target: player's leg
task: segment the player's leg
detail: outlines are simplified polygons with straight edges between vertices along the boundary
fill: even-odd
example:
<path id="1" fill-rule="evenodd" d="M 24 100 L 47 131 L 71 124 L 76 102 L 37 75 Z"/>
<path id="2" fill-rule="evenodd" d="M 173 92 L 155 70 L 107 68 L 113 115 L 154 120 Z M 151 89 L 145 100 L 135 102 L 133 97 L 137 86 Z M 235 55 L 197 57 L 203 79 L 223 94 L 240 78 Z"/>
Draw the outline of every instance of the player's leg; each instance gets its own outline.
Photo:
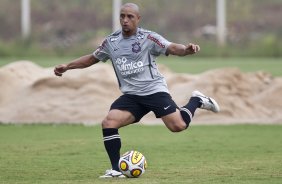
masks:
<path id="1" fill-rule="evenodd" d="M 162 119 L 162 120 L 168 129 L 173 132 L 179 132 L 185 130 L 187 127 L 187 125 L 183 119 L 181 115 L 179 110 L 177 108 L 176 111 L 172 113 L 161 117 Z"/>
<path id="2" fill-rule="evenodd" d="M 131 112 L 125 110 L 113 109 L 109 111 L 107 115 L 102 122 L 102 128 L 104 129 L 108 128 L 119 129 L 119 128 L 130 124 L 134 122 L 135 120 L 135 118 Z"/>
<path id="3" fill-rule="evenodd" d="M 200 92 L 198 91 L 193 91 L 192 95 L 187 104 L 180 108 L 180 113 L 183 120 L 184 120 L 188 127 L 192 119 L 197 108 L 199 108 L 211 111 L 216 113 L 220 111 L 219 105 L 217 103 L 213 98 L 206 96 Z"/>
<path id="4" fill-rule="evenodd" d="M 120 172 L 119 171 L 118 164 L 120 156 L 121 140 L 118 130 L 121 127 L 130 124 L 135 121 L 135 120 L 134 116 L 130 113 L 131 112 L 114 109 L 109 111 L 108 115 L 106 116 L 102 122 L 102 126 L 103 138 L 105 148 L 110 160 L 112 168 L 111 170 L 107 170 L 105 175 L 102 175 L 101 178 L 114 177 L 118 177 L 122 176 Z"/>
<path id="5" fill-rule="evenodd" d="M 132 123 L 137 122 L 147 113 L 139 105 L 135 103 L 134 98 L 131 98 L 130 95 L 124 95 L 119 98 L 112 104 L 111 109 L 108 114 L 103 121 L 102 124 L 104 144 L 112 166 L 112 170 L 107 170 L 105 175 L 101 176 L 101 178 L 114 177 L 119 177 L 123 175 L 119 172 L 118 163 L 120 157 L 121 139 L 118 130 L 121 127 L 128 125 Z"/>
<path id="6" fill-rule="evenodd" d="M 186 105 L 180 108 L 180 110 L 176 109 L 176 111 L 169 114 L 167 114 L 163 116 L 161 116 L 163 121 L 167 127 L 167 128 L 173 132 L 178 132 L 183 130 L 187 128 L 189 125 L 192 119 L 197 108 L 200 108 L 215 112 L 219 112 L 219 107 L 216 101 L 212 98 L 208 97 L 204 95 L 198 91 L 194 91 L 192 94 L 192 97 L 191 97 Z M 166 102 L 169 103 L 173 104 L 173 102 Z M 169 100 L 173 101 L 172 99 L 168 98 Z M 159 111 L 162 111 L 161 107 Z"/>
<path id="7" fill-rule="evenodd" d="M 178 132 L 183 130 L 186 129 L 187 125 L 186 124 L 183 120 L 176 104 L 172 99 L 170 95 L 170 94 L 163 92 L 159 92 L 154 94 L 146 96 L 140 98 L 139 102 L 147 108 L 154 112 L 155 116 L 158 118 L 162 118 L 163 121 L 169 130 L 173 132 Z"/>

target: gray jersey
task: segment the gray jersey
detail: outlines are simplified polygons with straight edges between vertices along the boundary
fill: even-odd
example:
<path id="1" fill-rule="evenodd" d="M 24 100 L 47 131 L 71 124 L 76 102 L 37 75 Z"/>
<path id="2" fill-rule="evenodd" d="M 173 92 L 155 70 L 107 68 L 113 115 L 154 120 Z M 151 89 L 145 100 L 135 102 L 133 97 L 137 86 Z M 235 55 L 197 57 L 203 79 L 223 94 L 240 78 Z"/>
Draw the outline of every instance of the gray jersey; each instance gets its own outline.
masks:
<path id="1" fill-rule="evenodd" d="M 111 61 L 117 77 L 120 89 L 124 94 L 130 94 L 143 96 L 148 95 L 159 92 L 165 92 L 169 93 L 168 90 L 167 85 L 164 78 L 159 71 L 156 64 L 156 58 L 161 54 L 166 54 L 167 48 L 171 42 L 168 41 L 157 33 L 142 29 L 143 28 L 138 28 L 136 35 L 129 37 L 123 37 L 122 31 L 118 31 L 108 36 L 97 50 L 93 52 L 94 57 L 104 62 L 110 59 Z"/>

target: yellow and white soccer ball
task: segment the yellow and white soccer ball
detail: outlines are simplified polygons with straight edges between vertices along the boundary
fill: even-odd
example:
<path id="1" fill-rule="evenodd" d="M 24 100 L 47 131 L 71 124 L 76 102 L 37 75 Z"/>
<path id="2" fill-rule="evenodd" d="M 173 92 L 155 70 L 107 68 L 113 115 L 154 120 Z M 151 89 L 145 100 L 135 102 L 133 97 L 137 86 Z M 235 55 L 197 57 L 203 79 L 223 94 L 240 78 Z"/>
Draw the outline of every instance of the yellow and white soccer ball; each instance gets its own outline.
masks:
<path id="1" fill-rule="evenodd" d="M 119 168 L 122 173 L 127 177 L 131 178 L 135 178 L 139 177 L 143 174 L 144 174 L 147 167 L 147 163 L 145 158 L 143 154 L 137 151 L 128 151 L 122 155 L 119 161 Z"/>

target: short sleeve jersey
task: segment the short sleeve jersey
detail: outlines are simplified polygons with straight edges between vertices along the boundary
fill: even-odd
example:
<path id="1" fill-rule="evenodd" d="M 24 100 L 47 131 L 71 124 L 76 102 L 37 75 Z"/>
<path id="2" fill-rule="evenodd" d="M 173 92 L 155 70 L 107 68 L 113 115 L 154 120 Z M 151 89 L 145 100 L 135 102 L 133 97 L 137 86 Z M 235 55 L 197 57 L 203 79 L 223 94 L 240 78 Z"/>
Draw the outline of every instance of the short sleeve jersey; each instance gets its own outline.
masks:
<path id="1" fill-rule="evenodd" d="M 106 62 L 107 60 L 111 60 L 114 70 L 116 74 L 120 89 L 124 94 L 129 94 L 143 96 L 153 94 L 159 92 L 165 92 L 169 93 L 165 79 L 159 71 L 156 64 L 156 59 L 159 55 L 163 54 L 165 55 L 167 49 L 171 42 L 170 42 L 158 34 L 138 27 L 137 33 L 129 37 L 124 37 L 121 31 L 118 31 L 108 36 L 93 54 L 95 57 L 101 61 Z"/>

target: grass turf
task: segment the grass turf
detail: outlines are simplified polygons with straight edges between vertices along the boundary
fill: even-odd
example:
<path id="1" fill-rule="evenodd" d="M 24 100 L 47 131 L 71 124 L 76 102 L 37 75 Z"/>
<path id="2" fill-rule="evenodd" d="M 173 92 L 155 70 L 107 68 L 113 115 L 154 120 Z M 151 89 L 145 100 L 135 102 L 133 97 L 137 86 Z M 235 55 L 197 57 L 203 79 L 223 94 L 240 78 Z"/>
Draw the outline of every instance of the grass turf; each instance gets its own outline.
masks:
<path id="1" fill-rule="evenodd" d="M 112 179 L 104 180 L 97 177 L 110 167 L 107 156 L 104 150 L 100 126 L 92 126 L 88 127 L 75 125 L 0 125 L 0 183 L 66 183 L 70 184 L 75 183 L 134 183 L 143 184 L 148 183 L 152 184 L 165 183 L 205 183 L 210 184 L 227 183 L 231 184 L 246 183 L 282 183 L 282 177 L 282 125 L 242 125 L 220 126 L 191 126 L 189 130 L 179 133 L 171 133 L 163 126 L 152 126 L 132 125 L 119 130 L 123 141 L 122 152 L 135 149 L 141 152 L 146 156 L 148 163 L 148 169 L 144 175 L 137 179 Z"/>

